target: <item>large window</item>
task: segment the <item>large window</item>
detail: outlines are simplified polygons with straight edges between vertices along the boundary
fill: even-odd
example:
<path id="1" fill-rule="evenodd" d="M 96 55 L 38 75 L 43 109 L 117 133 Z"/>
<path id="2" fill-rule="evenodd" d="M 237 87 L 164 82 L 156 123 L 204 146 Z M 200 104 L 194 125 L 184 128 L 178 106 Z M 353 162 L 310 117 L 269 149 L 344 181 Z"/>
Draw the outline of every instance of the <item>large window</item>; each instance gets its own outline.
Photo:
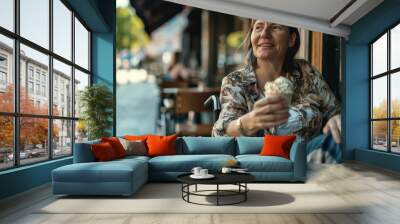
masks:
<path id="1" fill-rule="evenodd" d="M 400 153 L 400 67 L 400 24 L 398 24 L 388 30 L 370 45 L 371 59 L 371 70 L 370 81 L 371 89 L 370 93 L 371 97 L 371 149 L 396 153 Z"/>
<path id="2" fill-rule="evenodd" d="M 79 121 L 79 92 L 89 85 L 91 76 L 90 65 L 90 32 L 87 27 L 64 0 L 0 0 L 0 7 L 0 165 L 0 170 L 8 169 L 71 155 L 74 142 L 87 139 L 87 133 L 85 123 Z"/>

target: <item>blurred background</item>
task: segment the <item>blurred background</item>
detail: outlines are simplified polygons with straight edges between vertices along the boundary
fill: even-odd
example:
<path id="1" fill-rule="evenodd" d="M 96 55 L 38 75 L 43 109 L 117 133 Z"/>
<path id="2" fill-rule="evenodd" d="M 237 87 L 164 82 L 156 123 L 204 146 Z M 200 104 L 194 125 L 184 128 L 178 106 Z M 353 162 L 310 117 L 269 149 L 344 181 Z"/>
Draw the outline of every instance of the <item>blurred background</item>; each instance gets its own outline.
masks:
<path id="1" fill-rule="evenodd" d="M 243 41 L 250 25 L 250 19 L 185 6 L 158 0 L 117 0 L 117 135 L 132 134 L 170 134 L 175 133 L 179 135 L 206 136 L 210 135 L 213 122 L 213 113 L 203 106 L 204 101 L 213 94 L 218 96 L 222 78 L 243 65 L 246 53 L 242 48 Z M 340 38 L 316 32 L 300 29 L 301 39 L 301 46 L 297 57 L 308 60 L 321 71 L 336 95 L 340 98 L 339 86 L 341 81 L 340 62 Z"/>

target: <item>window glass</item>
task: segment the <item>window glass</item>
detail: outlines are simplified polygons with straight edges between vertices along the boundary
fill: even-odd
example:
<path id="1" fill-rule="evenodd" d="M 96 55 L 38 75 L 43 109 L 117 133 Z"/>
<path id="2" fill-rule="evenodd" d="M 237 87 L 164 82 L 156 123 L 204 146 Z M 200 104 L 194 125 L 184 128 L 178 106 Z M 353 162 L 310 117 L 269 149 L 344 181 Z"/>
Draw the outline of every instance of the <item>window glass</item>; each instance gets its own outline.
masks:
<path id="1" fill-rule="evenodd" d="M 7 29 L 11 31 L 14 31 L 14 25 L 13 21 L 14 15 L 14 5 L 13 7 L 14 1 L 12 0 L 1 0 L 0 3 L 0 26 Z"/>
<path id="2" fill-rule="evenodd" d="M 88 140 L 88 130 L 86 122 L 83 120 L 77 120 L 79 121 L 75 121 L 75 143 L 83 142 Z"/>
<path id="3" fill-rule="evenodd" d="M 14 86 L 13 79 L 14 81 L 13 64 L 13 40 L 4 36 L 0 34 L 0 112 L 14 112 Z"/>
<path id="4" fill-rule="evenodd" d="M 387 34 L 386 34 L 381 37 L 374 43 L 373 44 L 372 48 L 373 52 L 372 60 L 373 76 L 380 74 L 387 71 Z"/>
<path id="5" fill-rule="evenodd" d="M 48 115 L 48 106 L 49 102 L 48 91 L 48 56 L 33 49 L 22 44 L 21 43 L 20 60 L 20 107 L 21 113 L 30 114 Z M 29 94 L 28 86 L 26 86 L 28 74 L 26 72 L 28 67 L 32 67 L 35 71 L 35 89 L 34 94 Z M 31 99 L 37 103 L 35 104 L 31 103 Z M 44 82 L 42 76 L 42 75 L 46 76 Z M 42 88 L 42 87 L 44 87 L 44 93 Z"/>
<path id="6" fill-rule="evenodd" d="M 55 119 L 57 120 L 53 120 L 53 136 L 52 134 L 53 140 L 53 157 L 59 157 L 69 155 L 73 154 L 72 153 L 72 122 L 71 120 L 67 120 Z"/>
<path id="7" fill-rule="evenodd" d="M 399 68 L 400 66 L 400 24 L 391 30 L 391 69 Z"/>
<path id="8" fill-rule="evenodd" d="M 400 153 L 400 120 L 392 120 L 391 123 L 391 152 Z"/>
<path id="9" fill-rule="evenodd" d="M 43 47 L 48 49 L 49 45 L 49 0 L 34 0 L 36 1 L 28 0 L 20 0 L 20 32 L 22 36 L 31 41 Z"/>
<path id="10" fill-rule="evenodd" d="M 71 66 L 65 64 L 55 59 L 53 61 L 53 115 L 65 117 L 72 117 L 72 93 L 71 82 L 72 84 Z"/>
<path id="11" fill-rule="evenodd" d="M 387 151 L 387 121 L 373 121 L 372 124 L 372 131 L 373 149 L 384 151 Z"/>
<path id="12" fill-rule="evenodd" d="M 378 78 L 371 81 L 373 82 L 372 97 L 373 97 L 372 101 L 373 109 L 372 107 L 373 113 L 373 114 L 372 118 L 376 119 L 377 118 L 387 118 L 387 78 L 386 76 Z"/>
<path id="13" fill-rule="evenodd" d="M 89 75 L 77 69 L 75 69 L 75 117 L 80 117 L 81 112 L 80 101 L 80 97 L 81 93 L 89 84 Z"/>
<path id="14" fill-rule="evenodd" d="M 48 119 L 39 118 L 21 117 L 20 120 L 20 163 L 23 164 L 34 163 L 40 161 L 49 159 L 48 148 Z"/>
<path id="15" fill-rule="evenodd" d="M 1 116 L 0 114 L 0 122 L 1 126 L 0 131 L 0 170 L 8 168 L 13 166 L 14 162 L 13 141 L 14 134 L 13 129 L 14 129 L 13 122 L 13 117 L 9 116 Z"/>
<path id="16" fill-rule="evenodd" d="M 391 113 L 391 117 L 400 118 L 400 88 L 399 90 L 400 84 L 400 72 L 398 72 L 394 74 L 391 74 Z"/>
<path id="17" fill-rule="evenodd" d="M 89 70 L 89 33 L 79 20 L 75 17 L 75 63 L 79 65 L 84 68 Z"/>
<path id="18" fill-rule="evenodd" d="M 54 37 L 53 44 L 53 51 L 66 59 L 71 60 L 71 48 L 72 44 L 71 40 L 72 36 L 72 23 L 71 25 L 72 12 L 59 0 L 53 0 L 53 39 Z"/>

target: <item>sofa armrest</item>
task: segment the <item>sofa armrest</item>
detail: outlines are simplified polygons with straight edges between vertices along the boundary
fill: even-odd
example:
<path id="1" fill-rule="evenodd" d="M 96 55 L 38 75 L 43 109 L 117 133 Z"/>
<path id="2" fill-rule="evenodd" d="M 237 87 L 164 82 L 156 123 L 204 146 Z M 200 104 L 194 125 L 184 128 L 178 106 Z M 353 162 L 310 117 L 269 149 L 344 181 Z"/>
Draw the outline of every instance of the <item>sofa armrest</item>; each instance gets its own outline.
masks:
<path id="1" fill-rule="evenodd" d="M 73 159 L 73 163 L 78 163 L 95 162 L 96 160 L 91 150 L 91 145 L 95 143 L 93 142 L 87 142 L 83 143 L 75 143 L 74 148 Z"/>
<path id="2" fill-rule="evenodd" d="M 290 152 L 290 159 L 294 164 L 294 172 L 293 170 L 294 176 L 294 180 L 297 181 L 305 181 L 306 179 L 307 166 L 306 151 L 306 142 L 303 140 L 296 140 L 292 145 Z"/>

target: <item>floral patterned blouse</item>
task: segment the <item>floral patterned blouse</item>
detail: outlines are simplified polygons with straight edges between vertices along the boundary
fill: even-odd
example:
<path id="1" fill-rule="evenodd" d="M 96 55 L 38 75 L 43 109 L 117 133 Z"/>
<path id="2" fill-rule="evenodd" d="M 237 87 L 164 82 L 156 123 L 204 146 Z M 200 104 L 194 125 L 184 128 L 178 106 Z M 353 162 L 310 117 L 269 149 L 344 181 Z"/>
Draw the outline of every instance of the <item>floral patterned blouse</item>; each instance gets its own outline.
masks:
<path id="1" fill-rule="evenodd" d="M 288 123 L 292 119 L 297 121 L 296 127 L 291 127 L 291 133 L 305 138 L 309 138 L 317 135 L 321 132 L 322 126 L 330 118 L 335 115 L 340 113 L 340 104 L 334 95 L 318 70 L 305 60 L 296 59 L 294 72 L 287 75 L 288 79 L 294 83 L 294 93 L 289 110 L 290 117 Z M 257 88 L 256 77 L 254 70 L 251 66 L 247 66 L 229 74 L 222 81 L 220 97 L 221 107 L 219 118 L 214 124 L 212 134 L 214 136 L 226 136 L 226 130 L 229 123 L 252 110 L 255 102 L 264 97 L 264 93 Z M 262 136 L 265 134 L 279 134 L 271 130 L 261 130 L 255 135 Z"/>

